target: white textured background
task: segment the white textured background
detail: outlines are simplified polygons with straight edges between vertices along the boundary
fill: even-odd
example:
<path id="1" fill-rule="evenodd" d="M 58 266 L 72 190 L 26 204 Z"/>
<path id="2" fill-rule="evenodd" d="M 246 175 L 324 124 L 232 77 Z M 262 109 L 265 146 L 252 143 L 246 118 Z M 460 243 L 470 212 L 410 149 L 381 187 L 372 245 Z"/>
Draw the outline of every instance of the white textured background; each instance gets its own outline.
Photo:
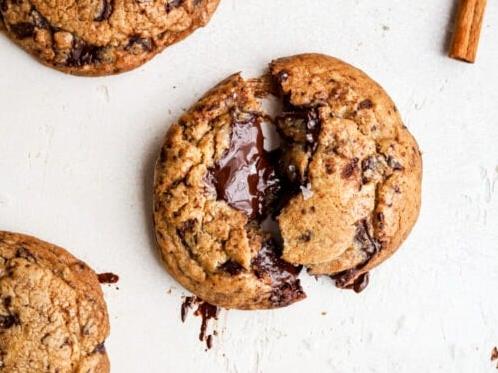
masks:
<path id="1" fill-rule="evenodd" d="M 41 66 L 0 34 L 0 228 L 32 234 L 67 248 L 100 272 L 113 271 L 121 276 L 119 288 L 104 286 L 113 328 L 107 346 L 115 372 L 496 372 L 489 354 L 498 341 L 498 2 L 489 1 L 477 64 L 469 65 L 446 58 L 445 51 L 454 5 L 454 0 L 420 1 L 384 0 L 223 0 L 210 25 L 133 72 L 109 78 L 75 78 Z M 179 309 L 183 292 L 159 265 L 151 234 L 150 192 L 153 162 L 168 126 L 207 89 L 232 72 L 243 70 L 248 76 L 260 73 L 272 58 L 308 51 L 316 51 L 335 55 L 363 69 L 382 84 L 396 101 L 406 123 L 423 149 L 425 169 L 423 208 L 417 227 L 397 255 L 374 272 L 370 287 L 360 295 L 335 289 L 329 280 L 303 279 L 309 298 L 290 308 L 269 312 L 222 312 L 216 326 L 220 334 L 209 353 L 197 339 L 200 319 L 191 317 L 185 325 L 180 322 Z"/>

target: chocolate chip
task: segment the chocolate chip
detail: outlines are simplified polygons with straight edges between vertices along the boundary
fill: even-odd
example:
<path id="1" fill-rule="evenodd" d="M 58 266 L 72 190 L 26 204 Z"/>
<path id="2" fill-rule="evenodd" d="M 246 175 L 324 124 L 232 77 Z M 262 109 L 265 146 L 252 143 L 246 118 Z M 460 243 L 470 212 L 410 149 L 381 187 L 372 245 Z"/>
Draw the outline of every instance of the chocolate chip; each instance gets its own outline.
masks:
<path id="1" fill-rule="evenodd" d="M 325 165 L 325 170 L 328 175 L 330 175 L 334 174 L 335 170 L 335 168 L 333 164 L 329 162 L 328 161 Z"/>
<path id="2" fill-rule="evenodd" d="M 4 12 L 6 12 L 8 10 L 8 6 L 6 1 L 4 0 L 0 0 L 0 10 Z"/>
<path id="3" fill-rule="evenodd" d="M 352 177 L 354 174 L 357 168 L 359 160 L 357 159 L 359 158 L 354 158 L 349 163 L 344 166 L 341 173 L 341 177 L 344 179 L 348 179 Z"/>
<path id="4" fill-rule="evenodd" d="M 354 239 L 359 245 L 361 250 L 367 254 L 368 258 L 370 258 L 377 253 L 380 249 L 380 244 L 376 239 L 372 237 L 369 231 L 369 225 L 366 219 L 363 219 L 356 223 L 356 233 Z"/>
<path id="5" fill-rule="evenodd" d="M 230 275 L 235 276 L 241 273 L 244 269 L 241 265 L 236 262 L 232 260 L 228 260 L 228 261 L 221 265 L 219 268 L 225 272 L 229 273 Z"/>
<path id="6" fill-rule="evenodd" d="M 394 157 L 390 156 L 388 156 L 386 160 L 388 164 L 393 170 L 398 171 L 404 170 L 404 168 Z"/>
<path id="7" fill-rule="evenodd" d="M 380 223 L 384 223 L 384 218 L 385 220 L 384 214 L 382 212 L 378 212 L 380 213 L 377 213 L 377 221 Z"/>
<path id="8" fill-rule="evenodd" d="M 299 240 L 304 241 L 302 242 L 307 242 L 311 241 L 312 235 L 313 235 L 311 231 L 310 230 L 306 230 L 299 238 Z"/>
<path id="9" fill-rule="evenodd" d="M 9 296 L 6 296 L 3 300 L 3 304 L 6 309 L 7 309 L 11 306 L 12 300 L 13 299 Z"/>
<path id="10" fill-rule="evenodd" d="M 85 65 L 97 63 L 101 60 L 101 54 L 104 48 L 89 44 L 82 41 L 76 41 L 73 43 L 73 47 L 66 62 L 67 66 L 74 67 L 80 67 Z"/>
<path id="11" fill-rule="evenodd" d="M 278 285 L 273 288 L 271 293 L 270 300 L 273 306 L 278 307 L 284 307 L 295 301 L 306 298 L 306 296 L 300 285 L 300 280 L 297 279 L 293 282 L 283 283 Z"/>
<path id="12" fill-rule="evenodd" d="M 165 9 L 167 13 L 171 12 L 174 8 L 176 8 L 182 4 L 183 0 L 170 0 L 166 3 L 165 8 Z"/>
<path id="13" fill-rule="evenodd" d="M 21 258 L 26 259 L 32 262 L 36 260 L 35 256 L 32 254 L 30 250 L 23 246 L 20 246 L 16 251 L 16 258 Z"/>
<path id="14" fill-rule="evenodd" d="M 189 219 L 183 223 L 181 227 L 177 229 L 177 233 L 181 240 L 183 245 L 187 248 L 191 247 L 190 246 L 187 240 L 186 234 L 188 233 L 192 233 L 194 227 L 197 222 L 197 220 L 193 219 Z"/>
<path id="15" fill-rule="evenodd" d="M 31 16 L 33 20 L 35 26 L 39 28 L 45 29 L 49 29 L 51 27 L 47 19 L 42 15 L 35 9 L 34 8 L 31 12 Z"/>
<path id="16" fill-rule="evenodd" d="M 17 23 L 10 26 L 10 30 L 14 33 L 17 38 L 22 39 L 23 39 L 34 36 L 35 26 L 34 24 L 27 22 L 19 22 L 21 23 Z"/>
<path id="17" fill-rule="evenodd" d="M 366 99 L 362 101 L 358 104 L 358 110 L 369 109 L 371 109 L 373 106 L 373 104 L 371 100 L 370 99 Z"/>
<path id="18" fill-rule="evenodd" d="M 103 343 L 98 344 L 93 351 L 93 353 L 97 353 L 104 354 L 106 352 L 105 343 L 106 342 L 101 342 Z"/>
<path id="19" fill-rule="evenodd" d="M 278 248 L 273 240 L 268 240 L 263 245 L 258 254 L 252 261 L 252 267 L 255 274 L 260 280 L 272 286 L 272 292 L 270 297 L 270 301 L 273 305 L 278 307 L 285 306 L 295 301 L 305 298 L 305 294 L 301 287 L 299 279 L 297 277 L 302 267 L 296 267 L 280 258 L 280 254 Z"/>
<path id="20" fill-rule="evenodd" d="M 125 49 L 129 51 L 134 50 L 138 47 L 142 50 L 147 52 L 152 50 L 153 48 L 153 44 L 152 39 L 148 38 L 141 37 L 137 35 L 130 37 L 128 44 Z"/>
<path id="21" fill-rule="evenodd" d="M 99 12 L 94 19 L 94 21 L 99 22 L 109 19 L 113 11 L 113 0 L 101 0 L 101 5 L 99 11 Z"/>
<path id="22" fill-rule="evenodd" d="M 10 314 L 12 315 L 0 315 L 0 329 L 8 329 L 15 325 L 20 325 L 20 321 L 18 315 L 14 314 Z"/>

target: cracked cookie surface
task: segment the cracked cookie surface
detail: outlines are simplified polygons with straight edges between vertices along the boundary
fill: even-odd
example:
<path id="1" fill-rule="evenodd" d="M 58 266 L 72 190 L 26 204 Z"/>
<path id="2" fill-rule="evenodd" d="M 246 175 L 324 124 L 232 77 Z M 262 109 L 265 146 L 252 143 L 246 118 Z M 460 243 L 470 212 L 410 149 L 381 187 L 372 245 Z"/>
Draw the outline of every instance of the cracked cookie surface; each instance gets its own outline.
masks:
<path id="1" fill-rule="evenodd" d="M 284 112 L 277 124 L 283 137 L 291 139 L 285 149 L 285 166 L 295 174 L 289 176 L 300 183 L 309 185 L 312 194 L 308 199 L 302 194 L 297 194 L 282 211 L 278 218 L 284 241 L 283 258 L 292 263 L 305 265 L 312 275 L 334 275 L 340 287 L 353 287 L 356 279 L 363 281 L 363 275 L 393 254 L 407 237 L 418 217 L 421 199 L 422 161 L 417 143 L 404 125 L 396 107 L 386 92 L 363 72 L 339 60 L 324 55 L 308 54 L 273 61 L 270 73 L 277 79 L 289 113 Z M 292 120 L 294 112 L 312 112 L 319 128 L 310 148 L 306 137 L 308 120 Z"/>
<path id="2" fill-rule="evenodd" d="M 0 231 L 0 371 L 17 373 L 32 372 L 60 372 L 99 373 L 109 372 L 109 362 L 104 346 L 104 342 L 109 333 L 109 324 L 107 310 L 96 274 L 84 263 L 73 256 L 63 249 L 29 236 Z"/>
<path id="3" fill-rule="evenodd" d="M 157 239 L 167 270 L 185 287 L 206 301 L 223 307 L 249 309 L 281 307 L 305 298 L 297 277 L 301 265 L 314 275 L 333 275 L 339 287 L 351 287 L 358 291 L 367 283 L 366 273 L 396 251 L 415 223 L 420 208 L 421 158 L 416 142 L 403 125 L 396 108 L 385 92 L 364 73 L 341 61 L 324 55 L 307 54 L 276 60 L 270 66 L 270 73 L 261 78 L 245 81 L 239 74 L 233 75 L 212 90 L 170 128 L 156 167 L 154 193 L 154 219 Z M 263 122 L 273 122 L 281 138 L 280 148 L 270 153 L 262 149 L 260 132 Z M 272 119 L 262 110 L 262 98 L 270 94 L 278 96 L 283 102 L 282 112 Z M 281 234 L 265 232 L 261 223 L 271 216 L 276 220 Z"/>
<path id="4" fill-rule="evenodd" d="M 124 72 L 140 66 L 168 46 L 186 37 L 198 28 L 206 25 L 218 5 L 219 0 L 154 0 L 150 1 L 132 0 L 84 0 L 76 1 L 56 0 L 0 0 L 0 14 L 8 34 L 16 43 L 36 57 L 44 64 L 65 72 L 78 75 L 104 75 Z"/>

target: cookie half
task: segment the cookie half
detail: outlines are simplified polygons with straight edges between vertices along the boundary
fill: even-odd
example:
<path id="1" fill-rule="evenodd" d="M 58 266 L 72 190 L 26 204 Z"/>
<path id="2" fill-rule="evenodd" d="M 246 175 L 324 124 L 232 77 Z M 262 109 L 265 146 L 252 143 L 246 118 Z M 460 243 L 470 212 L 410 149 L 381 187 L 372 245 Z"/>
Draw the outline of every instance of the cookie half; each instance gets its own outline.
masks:
<path id="1" fill-rule="evenodd" d="M 186 288 L 210 303 L 229 308 L 254 309 L 286 306 L 305 297 L 297 276 L 302 265 L 312 274 L 333 276 L 338 286 L 359 289 L 366 284 L 366 273 L 396 251 L 415 223 L 419 212 L 422 165 L 418 146 L 403 124 L 394 104 L 380 86 L 359 70 L 334 58 L 316 54 L 306 54 L 277 60 L 270 65 L 269 73 L 259 79 L 245 80 L 238 74 L 231 76 L 208 93 L 170 128 L 156 166 L 154 194 L 154 217 L 157 240 L 167 269 Z M 280 136 L 280 148 L 270 152 L 265 149 L 262 129 L 272 125 Z M 269 95 L 277 96 L 283 104 L 278 114 L 272 118 L 263 110 L 263 100 Z M 265 230 L 268 220 L 275 220 L 278 232 Z"/>
<path id="2" fill-rule="evenodd" d="M 198 28 L 206 25 L 218 5 L 219 0 L 169 0 L 149 1 L 127 0 L 86 0 L 70 3 L 64 0 L 49 1 L 45 0 L 0 0 L 0 24 L 2 17 L 8 35 L 18 44 L 46 65 L 68 73 L 79 75 L 105 75 L 123 72 L 140 66 L 168 46 L 186 37 Z"/>
<path id="3" fill-rule="evenodd" d="M 96 274 L 84 263 L 74 257 L 65 250 L 32 237 L 14 233 L 0 232 L 0 367 L 7 372 L 82 372 L 102 373 L 109 372 L 109 362 L 104 345 L 105 340 L 109 333 L 109 324 L 106 306 Z"/>

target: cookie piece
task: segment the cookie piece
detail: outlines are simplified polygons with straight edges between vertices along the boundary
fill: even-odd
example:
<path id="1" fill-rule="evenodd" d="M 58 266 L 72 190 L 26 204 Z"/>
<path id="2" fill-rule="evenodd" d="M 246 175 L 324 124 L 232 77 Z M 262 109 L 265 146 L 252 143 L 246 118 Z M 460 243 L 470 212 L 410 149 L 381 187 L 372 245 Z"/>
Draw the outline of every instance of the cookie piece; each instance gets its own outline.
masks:
<path id="1" fill-rule="evenodd" d="M 334 276 L 338 286 L 360 290 L 367 282 L 366 272 L 392 255 L 406 237 L 416 220 L 420 206 L 421 158 L 416 142 L 403 125 L 394 104 L 382 89 L 362 72 L 334 58 L 316 54 L 307 54 L 276 60 L 270 66 L 270 73 L 260 78 L 246 81 L 237 73 L 213 89 L 170 128 L 156 166 L 154 193 L 154 219 L 157 240 L 167 269 L 181 284 L 207 302 L 227 308 L 256 309 L 286 306 L 305 297 L 297 276 L 302 265 L 312 274 Z M 263 148 L 263 125 L 274 125 L 280 135 L 281 148 L 270 153 Z M 262 100 L 271 93 L 283 101 L 283 110 L 273 119 L 262 109 Z M 262 223 L 271 217 L 275 219 L 280 232 L 266 232 Z"/>
<path id="2" fill-rule="evenodd" d="M 96 274 L 84 263 L 60 248 L 32 237 L 14 233 L 0 232 L 0 366 L 2 371 L 15 372 L 109 372 L 109 361 L 103 343 L 109 334 L 109 324 L 107 310 Z"/>
<path id="3" fill-rule="evenodd" d="M 0 0 L 0 12 L 8 34 L 14 41 L 46 65 L 70 74 L 96 76 L 120 73 L 140 66 L 168 46 L 186 37 L 198 28 L 206 25 L 218 5 L 219 0 L 168 0 L 150 1 L 128 0 L 83 0 L 75 3 L 59 0 L 55 1 L 39 0 Z"/>
<path id="4" fill-rule="evenodd" d="M 277 120 L 277 126 L 287 142 L 283 151 L 285 171 L 288 177 L 311 191 L 309 198 L 301 193 L 295 196 L 282 211 L 278 219 L 284 242 L 283 258 L 292 263 L 305 265 L 313 275 L 335 275 L 338 285 L 344 287 L 360 286 L 366 280 L 363 275 L 393 254 L 407 237 L 418 217 L 421 201 L 422 162 L 420 152 L 416 142 L 403 124 L 396 107 L 384 90 L 363 72 L 339 60 L 326 56 L 313 54 L 280 59 L 271 64 L 271 75 L 278 80 L 280 93 L 286 104 L 285 112 Z"/>
<path id="5" fill-rule="evenodd" d="M 182 285 L 209 303 L 229 308 L 249 309 L 285 306 L 303 298 L 304 294 L 297 278 L 299 269 L 281 260 L 278 244 L 256 222 L 266 213 L 266 195 L 277 189 L 277 181 L 267 153 L 263 148 L 260 105 L 249 85 L 238 74 L 230 77 L 212 90 L 170 128 L 166 141 L 156 166 L 154 194 L 154 215 L 156 236 L 167 269 Z"/>

